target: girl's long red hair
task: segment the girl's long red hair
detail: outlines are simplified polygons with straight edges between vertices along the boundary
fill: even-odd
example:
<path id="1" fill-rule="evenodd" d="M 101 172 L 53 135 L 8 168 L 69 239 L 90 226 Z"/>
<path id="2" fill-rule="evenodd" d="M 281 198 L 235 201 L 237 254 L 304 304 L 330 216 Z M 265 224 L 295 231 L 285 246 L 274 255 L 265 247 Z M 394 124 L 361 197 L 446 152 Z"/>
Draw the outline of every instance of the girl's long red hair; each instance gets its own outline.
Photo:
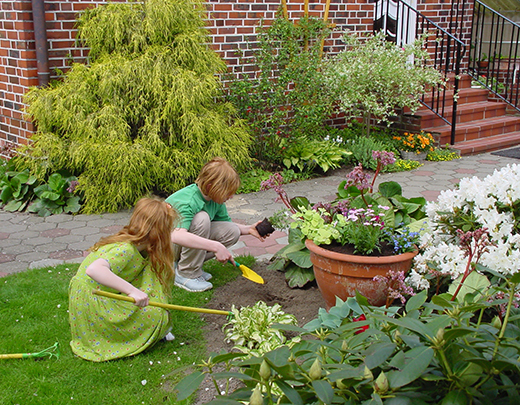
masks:
<path id="1" fill-rule="evenodd" d="M 161 200 L 153 198 L 142 198 L 137 202 L 129 222 L 122 230 L 113 235 L 103 238 L 89 250 L 94 251 L 105 245 L 113 243 L 128 242 L 136 246 L 145 248 L 151 263 L 151 268 L 167 291 L 168 293 L 174 278 L 173 261 L 174 258 L 171 240 L 171 233 L 178 219 L 178 213 L 168 204 Z"/>

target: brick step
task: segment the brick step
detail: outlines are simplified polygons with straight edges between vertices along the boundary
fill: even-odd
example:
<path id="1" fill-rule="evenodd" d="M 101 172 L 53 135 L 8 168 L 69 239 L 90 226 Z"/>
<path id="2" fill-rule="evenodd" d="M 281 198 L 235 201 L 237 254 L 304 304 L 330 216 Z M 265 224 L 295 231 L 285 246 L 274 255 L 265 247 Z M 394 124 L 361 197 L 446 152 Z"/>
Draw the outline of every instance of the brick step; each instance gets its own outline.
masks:
<path id="1" fill-rule="evenodd" d="M 495 117 L 505 115 L 507 104 L 502 102 L 482 101 L 481 102 L 469 103 L 459 105 L 457 109 L 457 124 L 471 122 Z M 422 129 L 446 125 L 444 121 L 430 110 L 422 110 L 417 112 L 414 114 L 421 117 L 421 127 Z M 451 120 L 452 114 L 451 108 L 444 114 L 446 119 Z"/>
<path id="2" fill-rule="evenodd" d="M 458 124 L 456 125 L 455 134 L 455 143 L 470 141 L 478 139 L 487 139 L 490 137 L 507 134 L 520 131 L 520 116 L 505 115 L 497 117 L 481 120 Z M 447 125 L 442 126 L 425 128 L 423 130 L 427 132 L 437 133 L 439 137 L 439 144 L 444 145 L 451 142 L 451 126 Z"/>
<path id="3" fill-rule="evenodd" d="M 482 153 L 514 146 L 520 144 L 520 131 L 479 139 L 478 139 L 455 143 L 454 148 L 460 150 L 461 155 L 468 155 Z"/>
<path id="4" fill-rule="evenodd" d="M 459 107 L 464 104 L 482 102 L 488 101 L 489 91 L 486 89 L 478 88 L 464 88 L 459 90 L 459 94 L 458 105 Z M 445 94 L 446 96 L 445 103 L 444 105 L 446 110 L 451 108 L 453 104 L 453 98 L 454 90 L 446 90 Z M 432 105 L 431 101 L 433 97 L 431 93 L 426 93 L 423 101 L 428 105 Z M 422 105 L 417 111 L 430 111 L 428 108 Z M 442 96 L 444 93 L 439 94 Z"/>

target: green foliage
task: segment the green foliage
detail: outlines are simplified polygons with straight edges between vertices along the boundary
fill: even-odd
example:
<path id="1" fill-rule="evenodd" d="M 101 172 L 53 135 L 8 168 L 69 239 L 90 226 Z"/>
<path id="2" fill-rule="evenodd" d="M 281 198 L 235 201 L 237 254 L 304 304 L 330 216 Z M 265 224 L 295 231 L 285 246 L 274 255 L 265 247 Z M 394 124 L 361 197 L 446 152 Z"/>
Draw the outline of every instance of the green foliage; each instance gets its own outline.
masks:
<path id="1" fill-rule="evenodd" d="M 449 143 L 442 148 L 436 148 L 432 151 L 428 152 L 426 160 L 431 161 L 448 161 L 460 158 L 460 152 L 455 150 L 451 149 Z"/>
<path id="2" fill-rule="evenodd" d="M 80 202 L 80 197 L 73 194 L 77 178 L 73 176 L 66 178 L 62 176 L 58 173 L 54 173 L 49 177 L 48 182 L 39 186 L 34 189 L 34 193 L 37 198 L 28 208 L 28 212 L 34 212 L 43 217 L 53 214 L 68 213 L 75 213 L 79 211 L 81 207 Z"/>
<path id="3" fill-rule="evenodd" d="M 520 329 L 518 325 L 518 312 L 508 307 L 503 322 L 483 320 L 479 312 L 492 310 L 499 302 L 489 302 L 489 296 L 478 298 L 472 297 L 463 303 L 449 301 L 449 295 L 428 301 L 425 290 L 410 299 L 402 310 L 396 307 L 382 308 L 369 306 L 365 297 L 359 296 L 340 302 L 328 312 L 320 311 L 318 318 L 301 328 L 279 325 L 280 329 L 299 333 L 303 340 L 291 347 L 283 346 L 252 359 L 244 359 L 241 354 L 227 353 L 212 357 L 191 376 L 186 377 L 183 387 L 197 376 L 209 374 L 216 383 L 229 376 L 224 373 L 213 373 L 214 368 L 239 369 L 233 376 L 243 382 L 244 386 L 232 393 L 228 392 L 212 404 L 233 404 L 251 398 L 251 402 L 269 404 L 285 403 L 302 404 L 318 403 L 367 404 L 511 404 L 520 401 L 520 395 L 517 388 L 520 383 Z M 520 279 L 513 277 L 500 286 L 512 295 Z"/>
<path id="4" fill-rule="evenodd" d="M 348 147 L 352 154 L 352 163 L 361 164 L 365 169 L 375 170 L 377 166 L 377 162 L 372 157 L 372 151 L 375 150 L 383 151 L 388 149 L 386 145 L 383 141 L 378 140 L 371 137 L 369 138 L 363 136 L 353 140 L 351 140 Z"/>
<path id="5" fill-rule="evenodd" d="M 251 306 L 238 309 L 233 305 L 231 309 L 234 315 L 224 327 L 227 328 L 226 334 L 226 338 L 234 343 L 234 348 L 250 355 L 258 356 L 275 349 L 284 344 L 292 345 L 300 339 L 293 339 L 288 341 L 283 332 L 273 327 L 274 324 L 297 325 L 297 321 L 294 315 L 286 314 L 278 303 L 270 307 L 264 301 L 260 301 Z"/>
<path id="6" fill-rule="evenodd" d="M 358 117 L 363 115 L 367 131 L 369 128 L 368 123 L 371 116 L 380 121 L 387 121 L 390 116 L 395 114 L 396 108 L 409 107 L 413 112 L 420 106 L 419 99 L 424 92 L 427 86 L 436 86 L 443 83 L 441 73 L 428 63 L 428 54 L 423 47 L 423 40 L 418 40 L 413 44 L 401 47 L 387 41 L 383 33 L 380 33 L 361 38 L 354 34 L 344 36 L 348 48 L 331 59 L 324 71 L 330 87 L 336 92 L 337 97 L 340 101 L 340 109 L 350 116 Z"/>
<path id="7" fill-rule="evenodd" d="M 357 206 L 361 207 L 366 206 L 366 202 L 386 206 L 391 208 L 385 213 L 385 224 L 391 227 L 398 226 L 399 224 L 407 226 L 417 221 L 422 221 L 426 216 L 424 208 L 426 204 L 426 199 L 422 197 L 405 198 L 402 194 L 402 187 L 395 181 L 384 182 L 379 184 L 377 191 L 367 194 L 362 195 L 361 191 L 355 186 L 350 186 L 346 187 L 347 181 L 345 180 L 339 184 L 337 194 L 339 199 L 346 199 L 351 201 L 353 206 Z"/>
<path id="8" fill-rule="evenodd" d="M 268 28 L 260 27 L 258 38 L 258 50 L 254 51 L 253 63 L 258 67 L 258 76 L 252 77 L 245 75 L 239 79 L 233 79 L 229 89 L 229 99 L 236 105 L 241 117 L 247 119 L 253 129 L 256 140 L 253 151 L 256 158 L 279 165 L 283 163 L 284 154 L 282 150 L 284 146 L 289 149 L 291 144 L 301 143 L 300 136 L 312 136 L 316 133 L 323 133 L 323 124 L 333 111 L 333 101 L 324 83 L 324 77 L 320 71 L 321 61 L 321 41 L 329 35 L 329 30 L 324 21 L 311 17 L 301 18 L 297 25 L 279 15 Z"/>
<path id="9" fill-rule="evenodd" d="M 215 156 L 225 157 L 239 169 L 249 162 L 248 151 L 251 140 L 243 121 L 234 118 L 235 110 L 231 103 L 221 102 L 222 89 L 217 74 L 225 71 L 225 64 L 207 45 L 207 36 L 203 21 L 203 9 L 201 4 L 177 0 L 152 0 L 138 3 L 109 3 L 82 13 L 79 22 L 79 39 L 91 49 L 89 66 L 76 64 L 67 72 L 63 80 L 47 88 L 31 90 L 27 96 L 28 112 L 39 129 L 22 163 L 41 178 L 65 168 L 79 178 L 80 188 L 85 198 L 84 213 L 112 211 L 131 206 L 142 196 L 151 192 L 170 193 L 193 181 L 203 164 Z"/>
<path id="10" fill-rule="evenodd" d="M 351 154 L 342 147 L 335 143 L 327 140 L 317 140 L 306 137 L 300 137 L 297 141 L 290 144 L 286 147 L 282 147 L 283 161 L 285 167 L 289 169 L 295 167 L 302 171 L 313 171 L 316 166 L 320 168 L 325 172 L 331 169 L 338 168 L 341 161 L 347 156 Z"/>
<path id="11" fill-rule="evenodd" d="M 54 173 L 45 181 L 38 181 L 37 177 L 30 174 L 29 169 L 26 169 L 20 172 L 15 170 L 17 157 L 12 159 L 3 165 L 0 171 L 0 202 L 4 204 L 3 209 L 7 211 L 22 211 L 26 209 L 30 212 L 34 212 L 43 217 L 53 214 L 66 213 L 77 213 L 81 207 L 80 202 L 80 196 L 74 196 L 74 190 L 77 184 L 77 178 L 73 176 L 64 177 L 59 173 Z"/>
<path id="12" fill-rule="evenodd" d="M 30 175 L 29 170 L 17 171 L 15 169 L 15 162 L 13 158 L 11 160 L 2 164 L 0 172 L 0 203 L 5 204 L 3 208 L 7 211 L 23 211 L 34 196 L 34 188 L 37 183 L 37 177 Z"/>
<path id="13" fill-rule="evenodd" d="M 237 190 L 237 194 L 241 194 L 245 193 L 256 192 L 260 190 L 261 182 L 269 178 L 270 173 L 260 168 L 255 167 L 240 174 L 240 178 L 241 182 L 240 188 Z"/>
<path id="14" fill-rule="evenodd" d="M 289 288 L 303 288 L 309 283 L 315 280 L 315 276 L 312 267 L 312 263 L 310 259 L 310 252 L 304 244 L 301 230 L 296 228 L 290 228 L 288 234 L 288 244 L 274 254 L 270 264 L 266 267 L 270 270 L 284 271 Z"/>

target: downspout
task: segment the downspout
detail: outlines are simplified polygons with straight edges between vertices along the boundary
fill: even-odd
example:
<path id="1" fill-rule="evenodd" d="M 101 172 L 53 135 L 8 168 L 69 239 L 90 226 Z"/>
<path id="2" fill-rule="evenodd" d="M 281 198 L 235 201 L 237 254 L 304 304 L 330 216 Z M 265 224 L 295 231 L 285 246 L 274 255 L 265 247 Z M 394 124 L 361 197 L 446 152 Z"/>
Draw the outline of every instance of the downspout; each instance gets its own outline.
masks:
<path id="1" fill-rule="evenodd" d="M 44 0 L 32 0 L 33 22 L 34 26 L 35 46 L 37 63 L 38 81 L 40 87 L 47 86 L 50 80 L 49 62 L 47 44 L 47 35 L 45 21 L 45 13 Z"/>

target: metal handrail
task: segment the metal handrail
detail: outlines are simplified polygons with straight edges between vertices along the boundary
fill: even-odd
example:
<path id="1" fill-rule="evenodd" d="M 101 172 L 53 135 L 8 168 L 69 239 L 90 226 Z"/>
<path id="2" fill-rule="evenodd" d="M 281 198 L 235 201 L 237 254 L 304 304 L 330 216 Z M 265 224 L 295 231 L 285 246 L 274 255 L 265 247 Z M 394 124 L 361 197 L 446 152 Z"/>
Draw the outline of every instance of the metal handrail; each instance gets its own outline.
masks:
<path id="1" fill-rule="evenodd" d="M 475 0 L 471 30 L 472 46 L 470 50 L 470 58 L 468 73 L 472 78 L 493 93 L 495 97 L 505 102 L 515 109 L 520 112 L 520 24 L 519 24 L 500 14 L 491 8 L 477 0 Z"/>
<path id="2" fill-rule="evenodd" d="M 453 94 L 457 94 L 459 87 L 459 76 L 461 72 L 461 62 L 465 52 L 466 45 L 454 35 L 443 28 L 426 16 L 402 0 L 379 0 L 375 5 L 374 16 L 385 15 L 383 8 L 386 6 L 386 15 L 395 14 L 395 38 L 390 38 L 400 45 L 411 41 L 409 28 L 411 24 L 415 25 L 415 39 L 427 35 L 426 48 L 429 52 L 434 67 L 442 72 L 446 78 L 452 75 L 454 76 L 453 89 Z M 446 87 L 441 88 L 433 88 L 429 96 L 423 95 L 421 103 L 443 120 L 447 125 L 451 126 L 451 132 L 450 143 L 454 145 L 457 113 L 457 97 L 448 96 Z M 460 19 L 459 13 L 464 14 L 465 3 L 463 0 L 461 13 L 457 3 L 457 7 L 452 6 L 449 22 L 450 31 L 455 32 L 459 31 L 458 19 Z M 447 105 L 447 97 L 454 98 L 450 112 Z M 405 27 L 399 31 L 398 26 Z M 377 30 L 376 23 L 373 30 Z M 380 3 L 382 8 L 379 8 Z"/>

